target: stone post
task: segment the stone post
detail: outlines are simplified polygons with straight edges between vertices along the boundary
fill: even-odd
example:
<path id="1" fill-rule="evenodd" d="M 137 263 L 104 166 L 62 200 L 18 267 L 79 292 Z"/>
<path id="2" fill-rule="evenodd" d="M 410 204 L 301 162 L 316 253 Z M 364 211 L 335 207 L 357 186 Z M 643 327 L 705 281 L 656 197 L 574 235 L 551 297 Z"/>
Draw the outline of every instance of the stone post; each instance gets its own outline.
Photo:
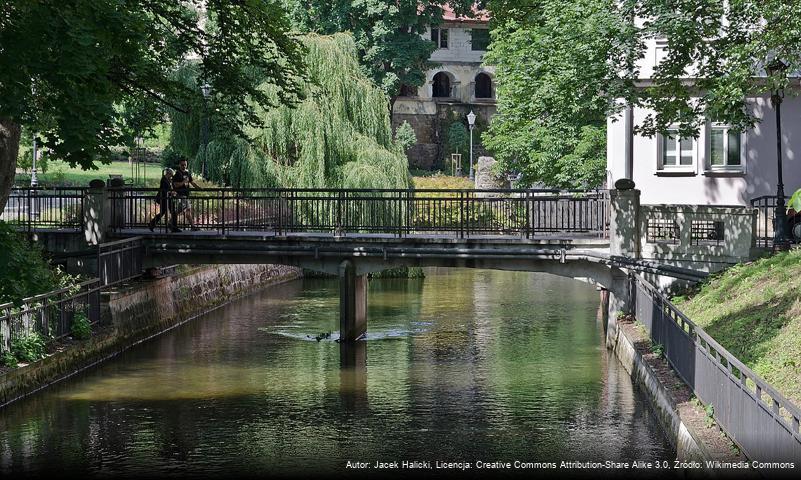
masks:
<path id="1" fill-rule="evenodd" d="M 611 279 L 608 291 L 608 298 L 607 302 L 608 312 L 606 330 L 607 347 L 613 346 L 617 333 L 618 314 L 633 314 L 633 307 L 632 280 L 626 272 L 613 266 L 611 269 Z"/>
<path id="2" fill-rule="evenodd" d="M 504 189 L 509 187 L 508 182 L 504 175 L 496 175 L 493 171 L 493 167 L 498 162 L 492 157 L 482 156 L 478 158 L 475 176 L 475 189 L 479 190 Z M 475 194 L 477 198 L 496 197 L 501 195 L 497 193 L 485 193 L 479 192 Z"/>
<path id="3" fill-rule="evenodd" d="M 367 288 L 368 282 L 367 275 L 357 275 L 355 266 L 351 260 L 345 260 L 340 263 L 338 272 L 340 287 L 340 342 L 353 342 L 366 335 L 367 321 Z"/>
<path id="4" fill-rule="evenodd" d="M 105 241 L 108 234 L 108 230 L 111 224 L 111 212 L 109 194 L 104 182 L 100 181 L 92 181 L 84 198 L 83 221 L 84 236 L 88 245 L 97 245 Z"/>
<path id="5" fill-rule="evenodd" d="M 640 190 L 632 189 L 616 189 L 610 190 L 610 255 L 627 257 L 634 259 L 640 258 L 640 226 L 639 222 L 640 198 Z"/>

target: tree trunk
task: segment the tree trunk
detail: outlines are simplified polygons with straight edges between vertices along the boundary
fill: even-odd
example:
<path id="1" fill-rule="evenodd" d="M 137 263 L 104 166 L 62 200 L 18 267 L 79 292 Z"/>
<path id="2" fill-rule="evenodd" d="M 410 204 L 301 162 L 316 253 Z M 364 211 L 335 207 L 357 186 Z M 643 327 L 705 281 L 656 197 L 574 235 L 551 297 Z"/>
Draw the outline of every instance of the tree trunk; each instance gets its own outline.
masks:
<path id="1" fill-rule="evenodd" d="M 0 213 L 4 210 L 10 194 L 14 181 L 21 134 L 21 125 L 17 123 L 10 118 L 4 117 L 0 117 Z"/>

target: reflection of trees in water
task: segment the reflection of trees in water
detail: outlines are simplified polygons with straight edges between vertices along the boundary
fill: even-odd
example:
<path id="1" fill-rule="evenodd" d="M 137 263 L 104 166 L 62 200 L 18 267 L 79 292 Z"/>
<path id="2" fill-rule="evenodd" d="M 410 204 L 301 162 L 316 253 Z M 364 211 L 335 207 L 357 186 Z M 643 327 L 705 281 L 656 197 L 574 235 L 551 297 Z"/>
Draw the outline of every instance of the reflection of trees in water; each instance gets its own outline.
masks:
<path id="1" fill-rule="evenodd" d="M 606 442 L 623 453 L 661 447 L 652 428 L 643 428 L 643 410 L 624 374 L 604 381 L 602 364 L 607 361 L 594 315 L 598 294 L 589 286 L 566 279 L 537 274 L 470 270 L 428 271 L 426 279 L 383 279 L 370 281 L 368 332 L 419 331 L 396 338 L 376 336 L 348 358 L 336 343 L 304 341 L 271 333 L 267 327 L 278 325 L 316 333 L 338 328 L 337 280 L 309 280 L 271 288 L 212 313 L 135 350 L 79 379 L 10 407 L 0 418 L 0 461 L 17 467 L 27 462 L 83 468 L 120 462 L 120 468 L 138 464 L 153 474 L 166 464 L 197 471 L 290 470 L 306 461 L 313 469 L 340 468 L 342 459 L 396 457 L 402 453 L 445 458 L 479 454 L 541 458 L 598 453 Z"/>

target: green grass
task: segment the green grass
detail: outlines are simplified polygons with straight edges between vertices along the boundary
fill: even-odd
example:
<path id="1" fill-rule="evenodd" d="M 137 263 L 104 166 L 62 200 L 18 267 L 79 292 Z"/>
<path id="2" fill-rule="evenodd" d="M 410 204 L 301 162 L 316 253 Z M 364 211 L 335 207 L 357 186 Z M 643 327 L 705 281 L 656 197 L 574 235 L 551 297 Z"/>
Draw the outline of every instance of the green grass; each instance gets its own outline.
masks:
<path id="1" fill-rule="evenodd" d="M 474 188 L 474 184 L 466 177 L 460 177 L 444 175 L 438 172 L 433 175 L 427 176 L 414 176 L 413 181 L 414 187 L 418 189 L 470 189 Z"/>
<path id="2" fill-rule="evenodd" d="M 786 396 L 796 405 L 801 405 L 801 248 L 752 262 L 735 266 L 703 283 L 696 291 L 673 299 L 677 306 L 724 347 Z"/>
<path id="3" fill-rule="evenodd" d="M 47 173 L 38 173 L 37 178 L 40 185 L 45 186 L 87 186 L 92 179 L 98 179 L 107 180 L 110 175 L 122 174 L 126 180 L 132 178 L 131 165 L 127 162 L 112 162 L 108 164 L 97 164 L 98 170 L 83 170 L 79 168 L 71 168 L 67 163 L 60 161 L 49 161 Z M 161 175 L 161 164 L 147 164 L 145 171 L 145 178 L 148 186 L 157 186 Z M 21 186 L 26 186 L 30 184 L 30 173 L 17 172 L 15 184 Z"/>

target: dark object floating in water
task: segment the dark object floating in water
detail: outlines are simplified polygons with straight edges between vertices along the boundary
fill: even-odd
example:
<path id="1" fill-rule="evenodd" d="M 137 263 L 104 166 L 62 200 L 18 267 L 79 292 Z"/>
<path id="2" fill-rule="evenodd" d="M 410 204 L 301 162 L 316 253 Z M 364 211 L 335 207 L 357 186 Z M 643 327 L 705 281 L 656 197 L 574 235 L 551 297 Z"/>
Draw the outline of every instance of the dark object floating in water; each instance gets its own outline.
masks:
<path id="1" fill-rule="evenodd" d="M 321 340 L 330 338 L 333 332 L 329 332 L 325 333 L 326 332 L 318 334 L 314 337 L 317 342 L 320 342 Z M 309 335 L 307 335 L 308 338 L 313 338 Z"/>

